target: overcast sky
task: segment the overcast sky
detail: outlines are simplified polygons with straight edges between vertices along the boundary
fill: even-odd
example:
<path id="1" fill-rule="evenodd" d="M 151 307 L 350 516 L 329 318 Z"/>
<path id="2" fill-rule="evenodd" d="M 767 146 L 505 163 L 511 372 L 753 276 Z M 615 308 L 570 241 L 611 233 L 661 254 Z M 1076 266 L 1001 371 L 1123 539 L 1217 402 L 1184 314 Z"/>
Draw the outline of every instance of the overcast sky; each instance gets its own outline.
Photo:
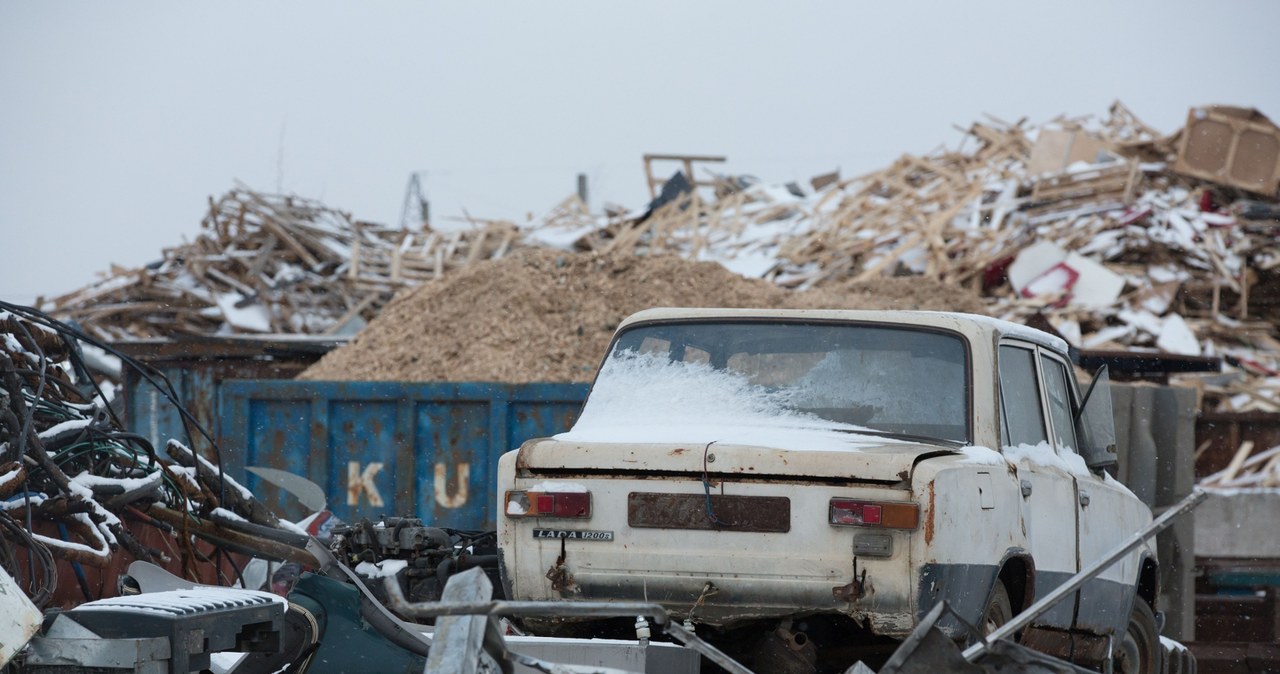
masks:
<path id="1" fill-rule="evenodd" d="M 23 302 L 76 289 L 115 264 L 138 267 L 197 234 L 208 200 L 242 181 L 253 188 L 315 197 L 364 219 L 397 224 L 409 173 L 422 170 L 434 216 L 518 217 L 545 209 L 573 191 L 577 172 L 589 175 L 593 204 L 610 201 L 637 208 L 647 197 L 640 156 L 646 152 L 727 154 L 729 169 L 773 181 L 802 180 L 840 166 L 845 176 L 885 166 L 903 152 L 920 153 L 960 139 L 952 124 L 966 125 L 985 113 L 1040 122 L 1061 114 L 1101 114 L 1117 97 L 1162 132 L 1177 130 L 1192 104 L 1219 103 L 1253 106 L 1280 120 L 1280 2 L 760 2 L 534 2 L 440 3 L 364 2 L 109 3 L 0 1 L 0 299 Z"/>

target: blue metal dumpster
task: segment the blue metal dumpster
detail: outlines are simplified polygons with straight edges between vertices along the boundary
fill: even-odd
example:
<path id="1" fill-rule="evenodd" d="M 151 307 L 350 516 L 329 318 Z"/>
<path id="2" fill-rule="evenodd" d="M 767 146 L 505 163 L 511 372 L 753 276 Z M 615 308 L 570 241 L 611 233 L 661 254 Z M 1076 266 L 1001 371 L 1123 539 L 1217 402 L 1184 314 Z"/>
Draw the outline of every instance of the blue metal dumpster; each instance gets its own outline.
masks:
<path id="1" fill-rule="evenodd" d="M 588 384 L 395 383 L 232 380 L 221 384 L 219 438 L 224 464 L 238 476 L 243 466 L 269 466 L 305 475 L 327 491 L 330 510 L 346 521 L 386 514 L 415 515 L 434 525 L 466 529 L 493 528 L 497 459 L 529 438 L 551 435 L 570 428 L 588 391 Z M 248 486 L 279 512 L 300 516 L 296 503 L 269 485 L 250 476 Z"/>
<path id="2" fill-rule="evenodd" d="M 230 336 L 193 338 L 182 340 L 141 340 L 113 343 L 122 353 L 155 368 L 157 384 L 161 378 L 167 379 L 179 401 L 201 426 L 216 437 L 219 424 L 219 393 L 223 382 L 236 379 L 281 380 L 291 379 L 340 343 L 331 337 L 280 340 L 266 337 L 254 338 Z M 184 424 L 177 407 L 155 386 L 133 368 L 124 368 L 123 402 L 125 421 L 129 430 L 143 436 L 159 449 L 171 438 L 187 443 L 204 455 L 210 454 L 212 447 L 194 428 Z"/>

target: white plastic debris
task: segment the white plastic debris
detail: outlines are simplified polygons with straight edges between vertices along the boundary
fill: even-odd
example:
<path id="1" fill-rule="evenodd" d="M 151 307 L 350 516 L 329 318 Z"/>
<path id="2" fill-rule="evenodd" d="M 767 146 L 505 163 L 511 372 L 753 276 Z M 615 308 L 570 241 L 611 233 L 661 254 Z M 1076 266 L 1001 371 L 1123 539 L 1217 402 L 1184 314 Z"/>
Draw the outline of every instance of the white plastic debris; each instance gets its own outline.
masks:
<path id="1" fill-rule="evenodd" d="M 1193 356 L 1200 356 L 1202 352 L 1200 344 L 1194 333 L 1181 316 L 1175 313 L 1171 313 L 1163 320 L 1163 326 L 1156 343 L 1157 347 L 1163 351 L 1175 354 Z"/>
<path id="2" fill-rule="evenodd" d="M 1124 278 L 1093 261 L 1080 255 L 1068 252 L 1052 242 L 1042 241 L 1021 251 L 1010 266 L 1008 276 L 1011 284 L 1023 297 L 1036 297 L 1061 295 L 1068 298 L 1070 304 L 1088 308 L 1100 308 L 1114 305 L 1125 283 Z"/>
<path id="3" fill-rule="evenodd" d="M 37 632 L 41 624 L 42 615 L 35 605 L 28 599 L 19 586 L 4 570 L 0 568 L 0 667 L 4 667 L 27 643 Z"/>

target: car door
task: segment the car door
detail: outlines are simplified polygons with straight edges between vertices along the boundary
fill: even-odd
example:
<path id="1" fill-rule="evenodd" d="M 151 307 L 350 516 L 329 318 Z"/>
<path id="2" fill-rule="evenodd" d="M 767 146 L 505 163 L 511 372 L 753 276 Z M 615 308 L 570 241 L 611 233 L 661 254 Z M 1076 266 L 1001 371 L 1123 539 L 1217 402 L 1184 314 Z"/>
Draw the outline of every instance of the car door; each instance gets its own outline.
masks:
<path id="1" fill-rule="evenodd" d="M 1034 599 L 1041 598 L 1069 579 L 1078 569 L 1075 488 L 1072 477 L 1053 456 L 1046 402 L 1040 382 L 1037 346 L 1010 340 L 1000 344 L 998 365 L 1002 408 L 1002 451 L 1016 466 L 1022 493 L 1022 519 L 1031 556 L 1035 565 Z M 1073 625 L 1074 601 L 1063 600 L 1040 616 L 1034 624 L 1066 630 Z"/>
<path id="2" fill-rule="evenodd" d="M 1055 355 L 1041 352 L 1041 364 L 1056 449 L 1061 457 L 1072 469 L 1076 493 L 1075 503 L 1080 567 L 1088 566 L 1099 559 L 1149 520 L 1144 514 L 1145 506 L 1124 487 L 1104 473 L 1089 471 L 1080 453 L 1074 424 L 1081 399 L 1065 361 Z M 1140 551 L 1134 551 L 1084 585 L 1079 594 L 1075 628 L 1098 634 L 1120 633 L 1126 624 L 1141 564 Z"/>

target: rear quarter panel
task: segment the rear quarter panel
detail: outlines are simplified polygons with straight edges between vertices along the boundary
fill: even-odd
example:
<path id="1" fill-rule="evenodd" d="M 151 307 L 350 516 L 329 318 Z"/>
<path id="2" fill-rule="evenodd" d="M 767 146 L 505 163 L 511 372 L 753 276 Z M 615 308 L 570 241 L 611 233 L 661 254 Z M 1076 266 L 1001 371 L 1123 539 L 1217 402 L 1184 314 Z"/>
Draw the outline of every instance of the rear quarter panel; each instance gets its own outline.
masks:
<path id="1" fill-rule="evenodd" d="M 945 600 L 970 624 L 978 624 L 1002 564 L 1008 557 L 1026 554 L 1027 540 L 1021 512 L 1019 480 L 1010 466 L 976 463 L 960 455 L 930 458 L 917 466 L 912 479 L 914 494 L 922 509 L 922 525 L 911 537 L 913 567 L 916 573 L 915 611 L 918 619 L 938 602 Z M 940 626 L 952 636 L 961 636 L 963 631 L 959 623 L 948 617 Z"/>

